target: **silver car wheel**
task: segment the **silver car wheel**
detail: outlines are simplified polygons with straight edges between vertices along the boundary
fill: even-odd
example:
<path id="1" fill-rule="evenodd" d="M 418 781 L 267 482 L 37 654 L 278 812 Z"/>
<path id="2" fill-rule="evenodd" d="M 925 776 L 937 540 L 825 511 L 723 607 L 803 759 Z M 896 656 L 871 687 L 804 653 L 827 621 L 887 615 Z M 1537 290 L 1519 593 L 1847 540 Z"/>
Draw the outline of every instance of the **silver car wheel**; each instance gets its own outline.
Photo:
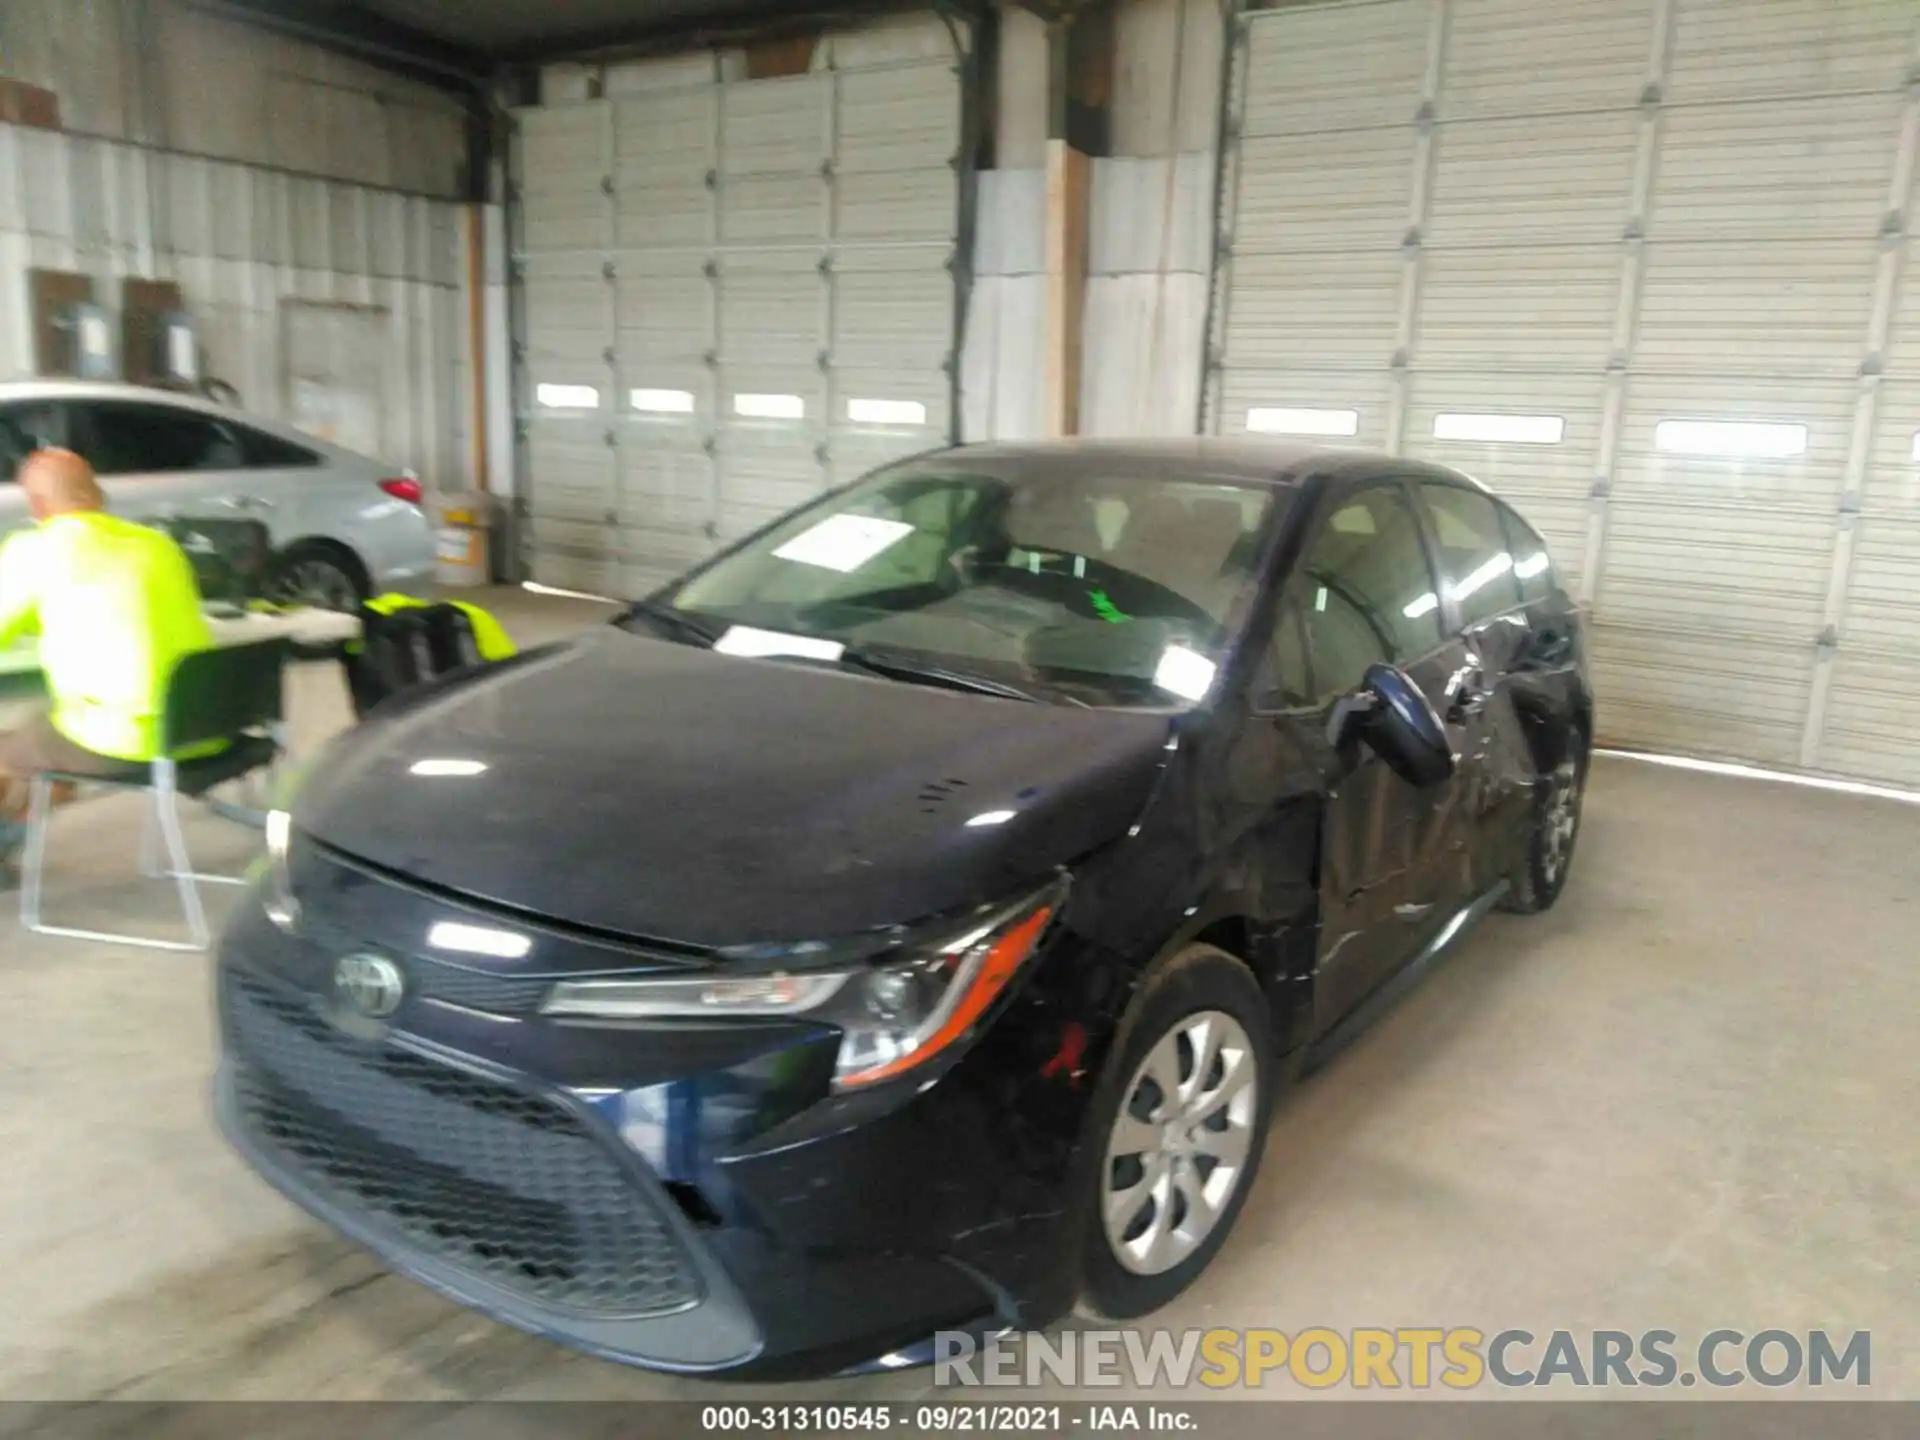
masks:
<path id="1" fill-rule="evenodd" d="M 1176 1267 L 1204 1244 L 1228 1208 L 1246 1173 L 1258 1110 L 1260 1061 L 1242 1024 L 1224 1012 L 1209 1010 L 1182 1017 L 1149 1051 L 1129 1081 L 1107 1143 L 1101 1199 L 1105 1235 L 1119 1264 L 1137 1275 L 1157 1275 Z"/>
<path id="2" fill-rule="evenodd" d="M 361 600 L 355 580 L 337 563 L 321 557 L 309 557 L 294 561 L 284 569 L 273 587 L 273 598 L 281 604 L 344 612 L 356 611 Z"/>
<path id="3" fill-rule="evenodd" d="M 1580 772 L 1575 762 L 1567 761 L 1552 774 L 1542 827 L 1541 867 L 1544 878 L 1550 886 L 1557 882 L 1568 861 L 1579 824 L 1581 799 Z"/>

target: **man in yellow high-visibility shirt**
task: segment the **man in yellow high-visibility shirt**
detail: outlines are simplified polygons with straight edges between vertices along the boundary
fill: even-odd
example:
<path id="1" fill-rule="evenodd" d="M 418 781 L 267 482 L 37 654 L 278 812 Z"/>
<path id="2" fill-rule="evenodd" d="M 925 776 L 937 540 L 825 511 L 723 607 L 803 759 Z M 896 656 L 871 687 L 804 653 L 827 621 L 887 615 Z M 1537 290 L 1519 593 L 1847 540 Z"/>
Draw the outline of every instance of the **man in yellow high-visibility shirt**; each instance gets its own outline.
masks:
<path id="1" fill-rule="evenodd" d="M 182 656 L 213 645 L 190 559 L 165 533 L 106 514 L 104 494 L 87 460 L 68 450 L 42 449 L 25 459 L 17 477 L 36 525 L 0 544 L 0 647 L 36 632 L 51 706 L 23 728 L 0 734 L 0 857 L 19 844 L 30 778 L 50 771 L 101 780 L 141 775 L 159 754 L 162 714 L 171 673 Z"/>

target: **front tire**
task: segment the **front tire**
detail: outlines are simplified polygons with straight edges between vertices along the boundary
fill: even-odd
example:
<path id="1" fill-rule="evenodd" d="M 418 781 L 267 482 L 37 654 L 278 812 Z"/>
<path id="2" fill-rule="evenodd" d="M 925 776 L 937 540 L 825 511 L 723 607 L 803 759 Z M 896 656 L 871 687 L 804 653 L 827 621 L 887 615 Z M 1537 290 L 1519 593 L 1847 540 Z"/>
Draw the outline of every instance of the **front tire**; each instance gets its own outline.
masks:
<path id="1" fill-rule="evenodd" d="M 1268 1005 L 1253 975 L 1238 959 L 1211 946 L 1196 944 L 1183 949 L 1150 980 L 1129 1015 L 1094 1108 L 1089 1136 L 1098 1164 L 1090 1188 L 1084 1279 L 1085 1304 L 1096 1314 L 1115 1320 L 1139 1317 L 1168 1303 L 1196 1280 L 1228 1239 L 1256 1179 L 1271 1111 L 1273 1046 Z"/>

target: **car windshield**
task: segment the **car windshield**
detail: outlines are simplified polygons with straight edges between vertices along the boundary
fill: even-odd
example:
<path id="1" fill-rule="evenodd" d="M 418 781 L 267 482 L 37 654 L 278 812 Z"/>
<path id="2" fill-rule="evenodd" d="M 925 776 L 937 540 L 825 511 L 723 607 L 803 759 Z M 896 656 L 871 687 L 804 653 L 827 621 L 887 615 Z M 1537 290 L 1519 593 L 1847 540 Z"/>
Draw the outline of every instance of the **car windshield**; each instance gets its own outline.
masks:
<path id="1" fill-rule="evenodd" d="M 889 469 L 804 509 L 696 575 L 627 623 L 651 623 L 681 639 L 717 639 L 718 648 L 858 664 L 905 679 L 967 681 L 1061 703 L 1185 708 L 1205 698 L 1236 629 L 1283 491 L 1256 481 L 1052 466 L 986 465 L 948 457 Z"/>

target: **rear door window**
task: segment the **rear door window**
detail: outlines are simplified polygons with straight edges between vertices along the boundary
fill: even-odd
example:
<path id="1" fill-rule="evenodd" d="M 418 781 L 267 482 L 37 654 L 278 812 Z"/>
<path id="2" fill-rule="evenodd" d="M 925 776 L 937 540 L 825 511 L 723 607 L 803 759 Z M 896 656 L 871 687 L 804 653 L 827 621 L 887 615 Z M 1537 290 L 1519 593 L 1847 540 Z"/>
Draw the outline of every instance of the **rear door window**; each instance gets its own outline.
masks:
<path id="1" fill-rule="evenodd" d="M 1470 628 L 1518 607 L 1523 599 L 1496 502 L 1487 495 L 1455 485 L 1427 482 L 1419 486 L 1433 524 L 1437 560 L 1447 592 L 1458 608 L 1461 627 Z"/>
<path id="2" fill-rule="evenodd" d="M 100 476 L 199 472 L 237 470 L 246 464 L 245 450 L 230 426 L 197 412 L 155 404 L 131 402 L 97 402 L 78 407 L 82 418 L 77 444 Z"/>
<path id="3" fill-rule="evenodd" d="M 246 469 L 282 469 L 318 467 L 323 462 L 318 454 L 292 442 L 248 427 L 231 424 L 230 429 L 241 445 Z"/>

